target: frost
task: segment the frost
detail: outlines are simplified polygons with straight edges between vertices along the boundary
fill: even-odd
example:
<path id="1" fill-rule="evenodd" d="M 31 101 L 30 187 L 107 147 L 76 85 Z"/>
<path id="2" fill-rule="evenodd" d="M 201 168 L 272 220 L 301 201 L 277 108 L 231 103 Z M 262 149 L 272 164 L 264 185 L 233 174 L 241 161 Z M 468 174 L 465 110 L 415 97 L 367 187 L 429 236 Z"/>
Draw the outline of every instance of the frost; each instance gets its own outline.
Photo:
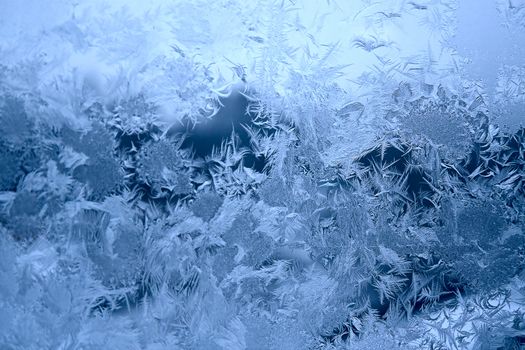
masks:
<path id="1" fill-rule="evenodd" d="M 27 0 L 0 4 L 0 284 L 0 349 L 516 349 L 524 347 L 525 161 L 523 27 L 524 4 L 517 0 L 479 3 L 472 1 L 318 1 L 238 0 L 150 2 L 96 0 L 88 3 L 54 0 L 43 4 Z"/>

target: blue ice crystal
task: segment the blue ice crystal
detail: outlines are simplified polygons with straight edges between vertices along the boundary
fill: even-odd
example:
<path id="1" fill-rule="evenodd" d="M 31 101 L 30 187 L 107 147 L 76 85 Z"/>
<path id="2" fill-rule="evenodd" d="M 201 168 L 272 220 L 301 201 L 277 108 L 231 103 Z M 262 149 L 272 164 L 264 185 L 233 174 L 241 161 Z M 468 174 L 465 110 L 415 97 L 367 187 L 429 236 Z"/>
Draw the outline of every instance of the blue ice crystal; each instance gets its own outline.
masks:
<path id="1" fill-rule="evenodd" d="M 326 350 L 347 349 L 525 349 L 525 0 L 376 0 L 255 0 L 155 0 L 146 2 L 115 0 L 0 0 L 0 350 L 124 349 Z"/>

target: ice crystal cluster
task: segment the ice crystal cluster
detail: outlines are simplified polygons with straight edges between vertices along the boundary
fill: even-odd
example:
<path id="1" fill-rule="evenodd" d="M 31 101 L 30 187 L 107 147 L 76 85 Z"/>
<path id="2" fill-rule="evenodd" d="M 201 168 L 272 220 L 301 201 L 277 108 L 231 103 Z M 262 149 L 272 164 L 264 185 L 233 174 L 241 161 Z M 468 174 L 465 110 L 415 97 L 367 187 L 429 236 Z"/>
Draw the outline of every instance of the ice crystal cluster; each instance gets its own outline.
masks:
<path id="1" fill-rule="evenodd" d="M 216 349 L 239 350 L 434 349 L 525 350 L 525 2 L 521 0 L 316 0 L 160 0 L 146 1 L 0 0 L 0 350 L 92 349 L 129 350 Z"/>

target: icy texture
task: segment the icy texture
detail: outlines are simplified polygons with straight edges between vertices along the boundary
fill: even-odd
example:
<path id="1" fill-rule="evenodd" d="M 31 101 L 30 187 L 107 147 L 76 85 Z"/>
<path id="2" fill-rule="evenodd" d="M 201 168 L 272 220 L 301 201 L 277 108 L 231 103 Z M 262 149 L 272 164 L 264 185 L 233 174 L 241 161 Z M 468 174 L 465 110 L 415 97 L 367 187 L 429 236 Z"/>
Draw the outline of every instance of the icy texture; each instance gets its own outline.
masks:
<path id="1" fill-rule="evenodd" d="M 426 0 L 342 1 L 241 0 L 109 1 L 0 1 L 0 349 L 167 349 L 525 349 L 525 99 L 525 1 Z"/>

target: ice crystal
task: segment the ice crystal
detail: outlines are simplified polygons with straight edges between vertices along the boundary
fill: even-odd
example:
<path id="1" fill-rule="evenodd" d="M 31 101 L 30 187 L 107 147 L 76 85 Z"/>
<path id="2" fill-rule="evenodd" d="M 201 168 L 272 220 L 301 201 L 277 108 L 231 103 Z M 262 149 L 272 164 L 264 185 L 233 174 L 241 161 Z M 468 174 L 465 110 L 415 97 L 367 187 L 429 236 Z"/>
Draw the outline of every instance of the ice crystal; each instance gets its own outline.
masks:
<path id="1" fill-rule="evenodd" d="M 23 0 L 0 5 L 0 349 L 19 349 L 519 349 L 525 346 L 523 303 L 525 299 L 525 163 L 523 27 L 524 5 L 519 0 L 489 2 L 434 0 L 404 1 L 323 1 L 239 0 L 150 2 L 96 0 L 89 2 Z"/>

